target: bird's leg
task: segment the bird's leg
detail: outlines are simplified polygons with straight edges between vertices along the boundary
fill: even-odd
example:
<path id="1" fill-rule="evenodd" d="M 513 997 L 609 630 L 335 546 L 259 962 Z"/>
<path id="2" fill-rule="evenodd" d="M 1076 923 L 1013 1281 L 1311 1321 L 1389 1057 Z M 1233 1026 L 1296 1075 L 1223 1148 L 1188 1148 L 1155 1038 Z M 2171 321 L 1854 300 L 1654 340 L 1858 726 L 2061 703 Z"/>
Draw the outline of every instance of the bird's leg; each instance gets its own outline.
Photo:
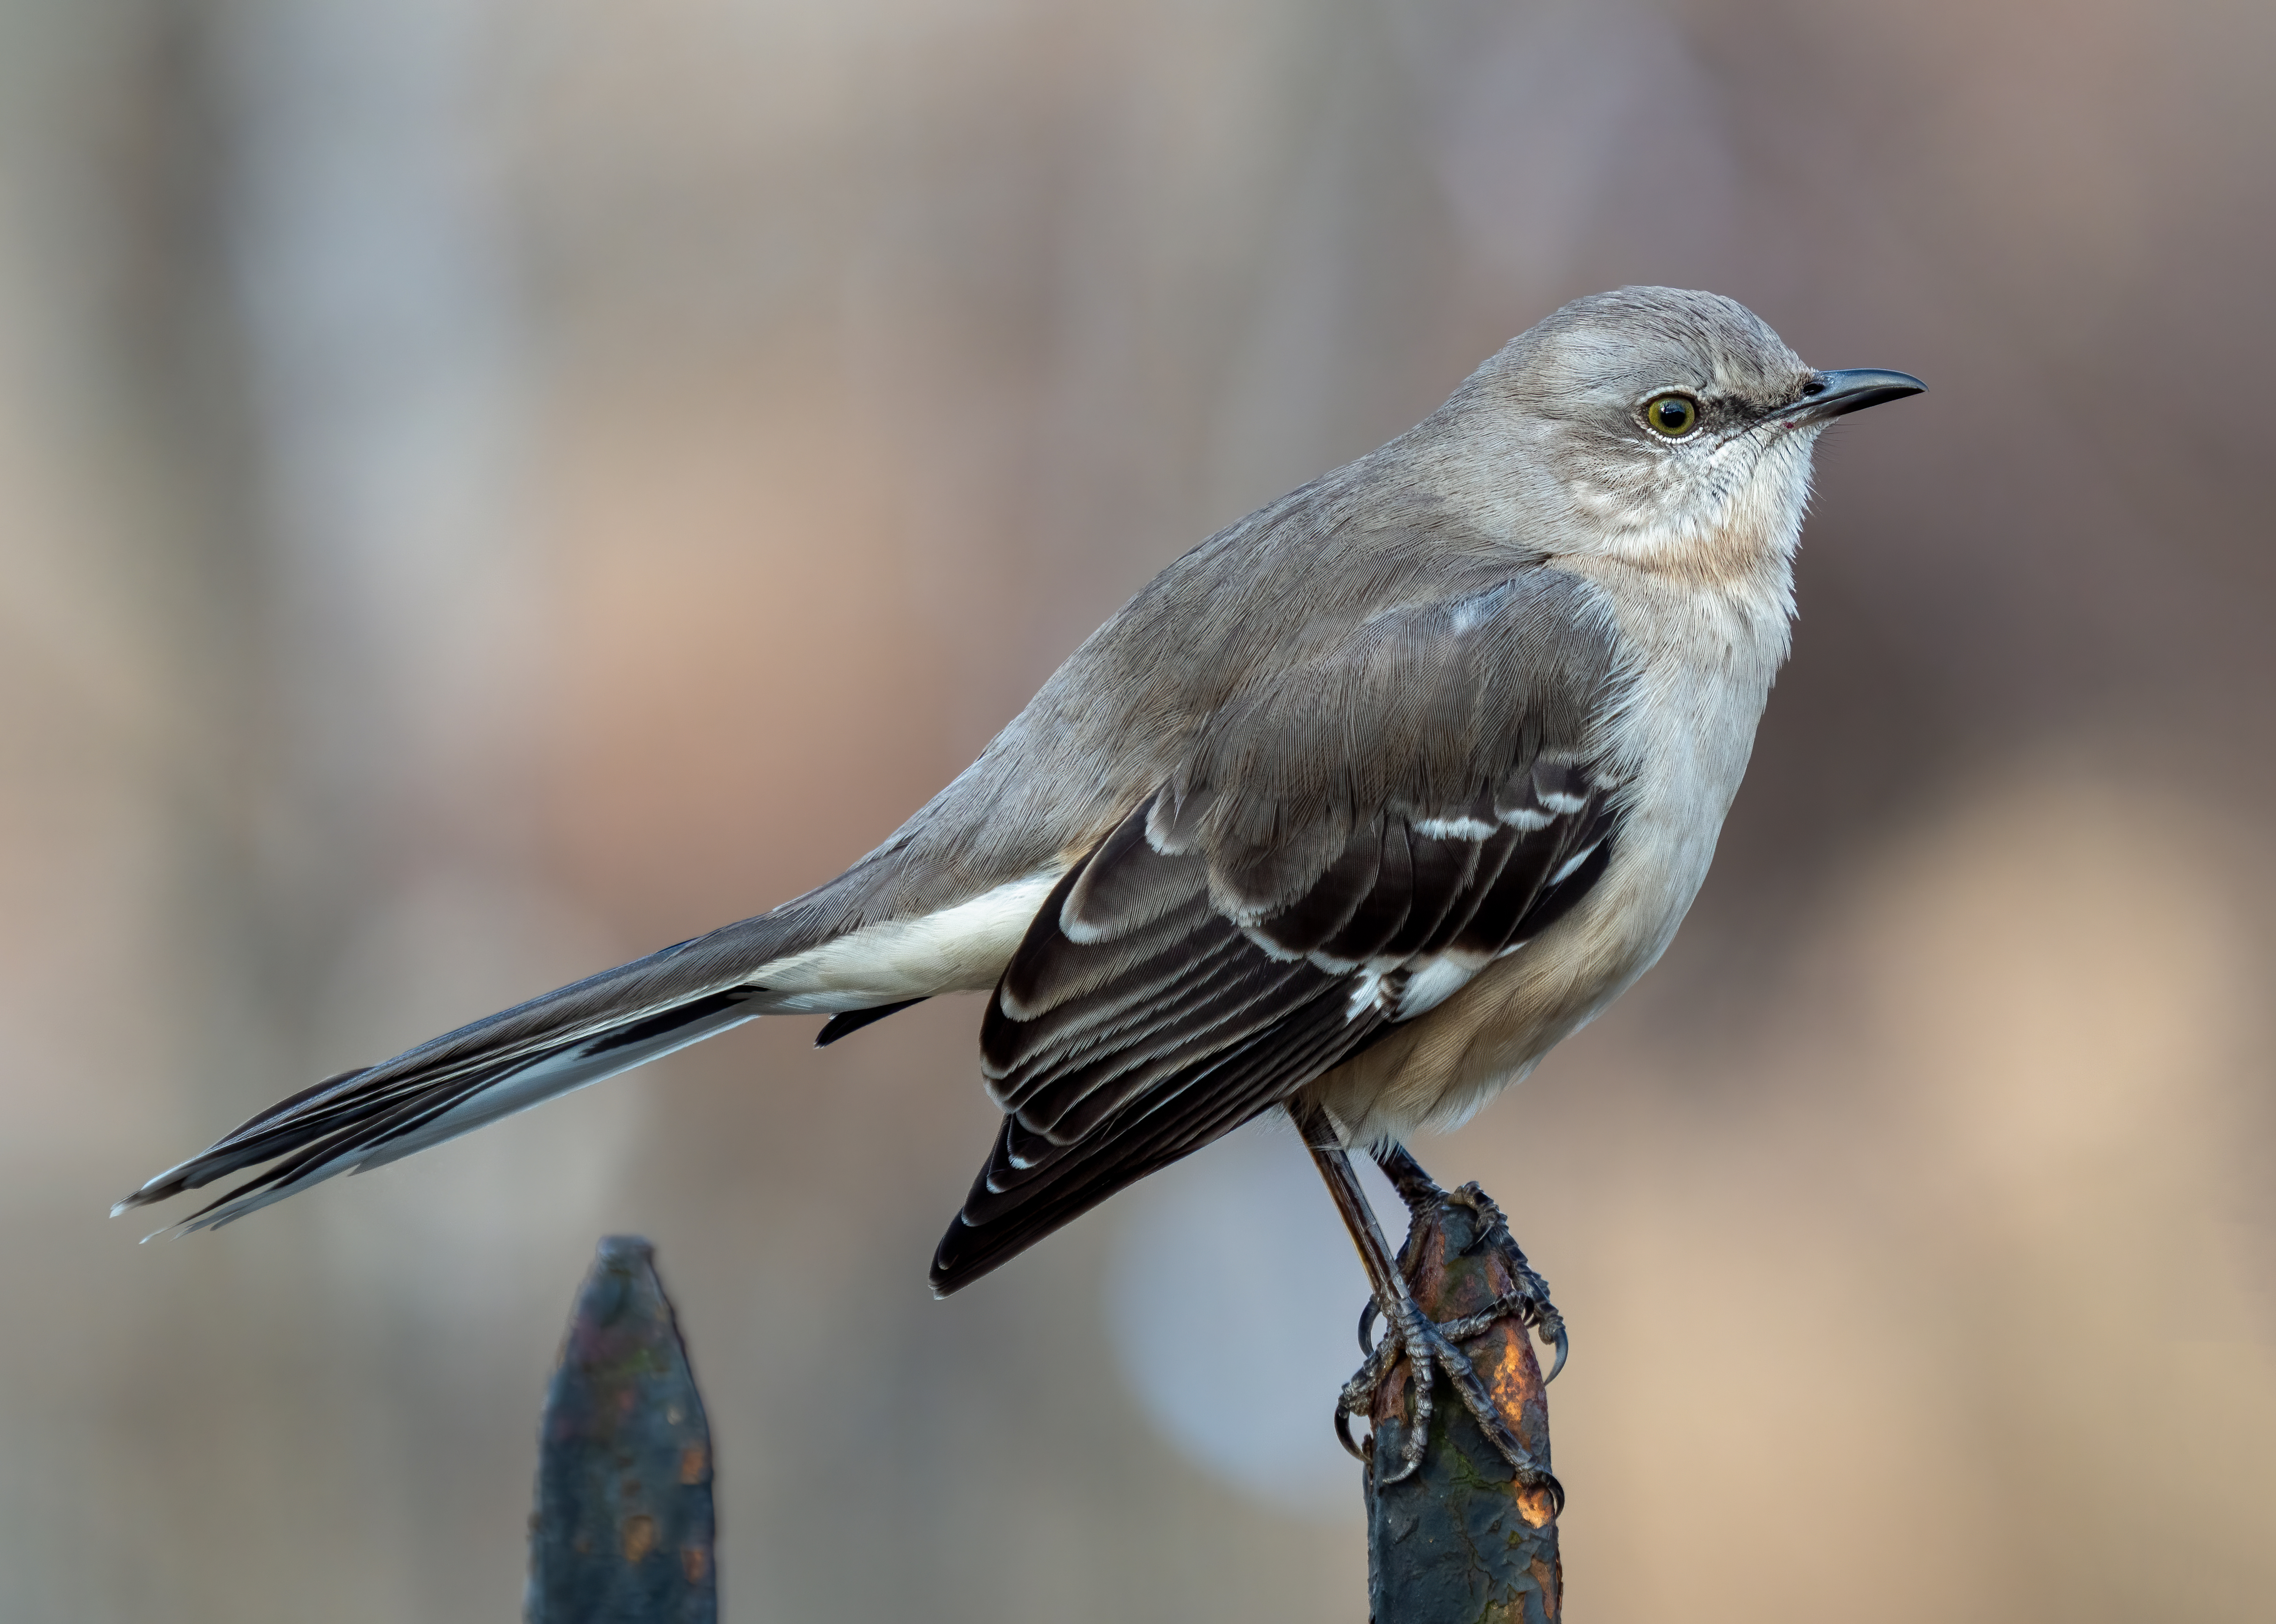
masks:
<path id="1" fill-rule="evenodd" d="M 1521 1441 L 1491 1400 L 1468 1357 L 1457 1347 L 1457 1337 L 1478 1335 L 1504 1309 L 1498 1301 L 1487 1313 L 1441 1326 L 1429 1320 L 1416 1305 L 1334 1130 L 1318 1108 L 1292 1102 L 1289 1110 L 1353 1237 L 1388 1329 L 1385 1338 L 1340 1394 L 1335 1420 L 1339 1438 L 1354 1454 L 1361 1453 L 1348 1432 L 1347 1417 L 1371 1410 L 1376 1392 L 1401 1355 L 1408 1361 L 1414 1406 L 1399 1468 L 1377 1478 L 1379 1486 L 1400 1481 L 1417 1472 L 1427 1450 L 1435 1377 L 1442 1372 L 1487 1438 L 1509 1462 L 1522 1484 L 1554 1485 L 1554 1479 Z"/>
<path id="2" fill-rule="evenodd" d="M 1373 1151 L 1374 1160 L 1393 1185 L 1412 1213 L 1419 1212 L 1444 1199 L 1445 1194 L 1407 1149 L 1394 1141 Z"/>
<path id="3" fill-rule="evenodd" d="M 1555 1359 L 1543 1380 L 1545 1387 L 1563 1369 L 1569 1353 L 1569 1339 L 1563 1317 L 1551 1298 L 1548 1283 L 1533 1268 L 1510 1233 L 1501 1210 L 1473 1183 L 1463 1188 L 1466 1197 L 1489 1215 L 1489 1231 L 1482 1244 L 1498 1247 L 1517 1284 L 1514 1289 L 1479 1315 L 1468 1317 L 1461 1324 L 1513 1314 L 1554 1348 Z M 1448 1197 L 1404 1146 L 1393 1142 L 1373 1152 L 1376 1160 L 1417 1220 Z M 1366 1350 L 1372 1308 L 1362 1315 L 1360 1340 Z"/>

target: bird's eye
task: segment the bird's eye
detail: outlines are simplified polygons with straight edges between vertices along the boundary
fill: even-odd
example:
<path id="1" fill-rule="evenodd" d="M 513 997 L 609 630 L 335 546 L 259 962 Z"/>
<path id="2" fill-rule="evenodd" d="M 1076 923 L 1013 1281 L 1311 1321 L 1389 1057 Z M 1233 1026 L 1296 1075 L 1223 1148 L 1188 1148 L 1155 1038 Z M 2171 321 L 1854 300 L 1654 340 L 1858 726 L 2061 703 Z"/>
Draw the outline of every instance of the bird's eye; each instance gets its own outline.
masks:
<path id="1" fill-rule="evenodd" d="M 1665 437 L 1680 439 L 1698 427 L 1699 416 L 1698 406 L 1690 397 L 1669 392 L 1652 398 L 1644 408 L 1645 421 L 1651 429 Z"/>

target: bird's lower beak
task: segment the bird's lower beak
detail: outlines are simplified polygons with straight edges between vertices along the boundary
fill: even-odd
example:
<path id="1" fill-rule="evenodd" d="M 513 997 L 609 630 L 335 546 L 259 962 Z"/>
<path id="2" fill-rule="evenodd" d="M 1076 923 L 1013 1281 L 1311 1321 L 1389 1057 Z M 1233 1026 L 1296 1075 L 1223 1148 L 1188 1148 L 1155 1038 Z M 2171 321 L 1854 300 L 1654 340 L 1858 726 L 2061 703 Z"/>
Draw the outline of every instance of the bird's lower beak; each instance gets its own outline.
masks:
<path id="1" fill-rule="evenodd" d="M 1791 422 L 1821 422 L 1863 409 L 1924 391 L 1927 386 L 1914 376 L 1897 371 L 1874 369 L 1848 369 L 1814 372 L 1800 399 L 1771 414 L 1774 421 Z"/>

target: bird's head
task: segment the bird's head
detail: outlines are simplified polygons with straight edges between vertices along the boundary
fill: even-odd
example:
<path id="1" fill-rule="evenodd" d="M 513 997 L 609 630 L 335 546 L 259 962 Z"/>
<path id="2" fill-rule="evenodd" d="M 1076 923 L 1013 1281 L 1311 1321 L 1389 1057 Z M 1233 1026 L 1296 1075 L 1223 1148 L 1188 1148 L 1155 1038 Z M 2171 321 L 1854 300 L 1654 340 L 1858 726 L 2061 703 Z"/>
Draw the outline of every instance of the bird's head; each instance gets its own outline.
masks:
<path id="1" fill-rule="evenodd" d="M 1575 300 L 1520 337 L 1489 361 L 1448 405 L 1474 427 L 1481 412 L 1494 423 L 1488 438 L 1510 454 L 1529 539 L 1553 554 L 1590 556 L 1681 574 L 1728 580 L 1790 557 L 1809 493 L 1812 443 L 1834 417 L 1923 390 L 1919 380 L 1895 371 L 1816 371 L 1802 361 L 1764 322 L 1734 300 L 1709 292 L 1634 286 Z"/>

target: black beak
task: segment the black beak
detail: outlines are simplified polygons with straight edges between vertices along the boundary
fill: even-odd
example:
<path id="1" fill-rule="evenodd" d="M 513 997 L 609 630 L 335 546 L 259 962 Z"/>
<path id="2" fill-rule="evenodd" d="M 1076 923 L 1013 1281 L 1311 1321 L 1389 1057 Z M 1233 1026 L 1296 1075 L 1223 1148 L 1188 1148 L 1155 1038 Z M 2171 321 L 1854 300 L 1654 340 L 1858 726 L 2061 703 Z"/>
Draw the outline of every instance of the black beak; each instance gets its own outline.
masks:
<path id="1" fill-rule="evenodd" d="M 1896 371 L 1875 369 L 1849 369 L 1813 372 L 1799 400 L 1772 414 L 1772 420 L 1791 422 L 1820 422 L 1856 411 L 1925 391 L 1927 385 L 1910 375 Z"/>

